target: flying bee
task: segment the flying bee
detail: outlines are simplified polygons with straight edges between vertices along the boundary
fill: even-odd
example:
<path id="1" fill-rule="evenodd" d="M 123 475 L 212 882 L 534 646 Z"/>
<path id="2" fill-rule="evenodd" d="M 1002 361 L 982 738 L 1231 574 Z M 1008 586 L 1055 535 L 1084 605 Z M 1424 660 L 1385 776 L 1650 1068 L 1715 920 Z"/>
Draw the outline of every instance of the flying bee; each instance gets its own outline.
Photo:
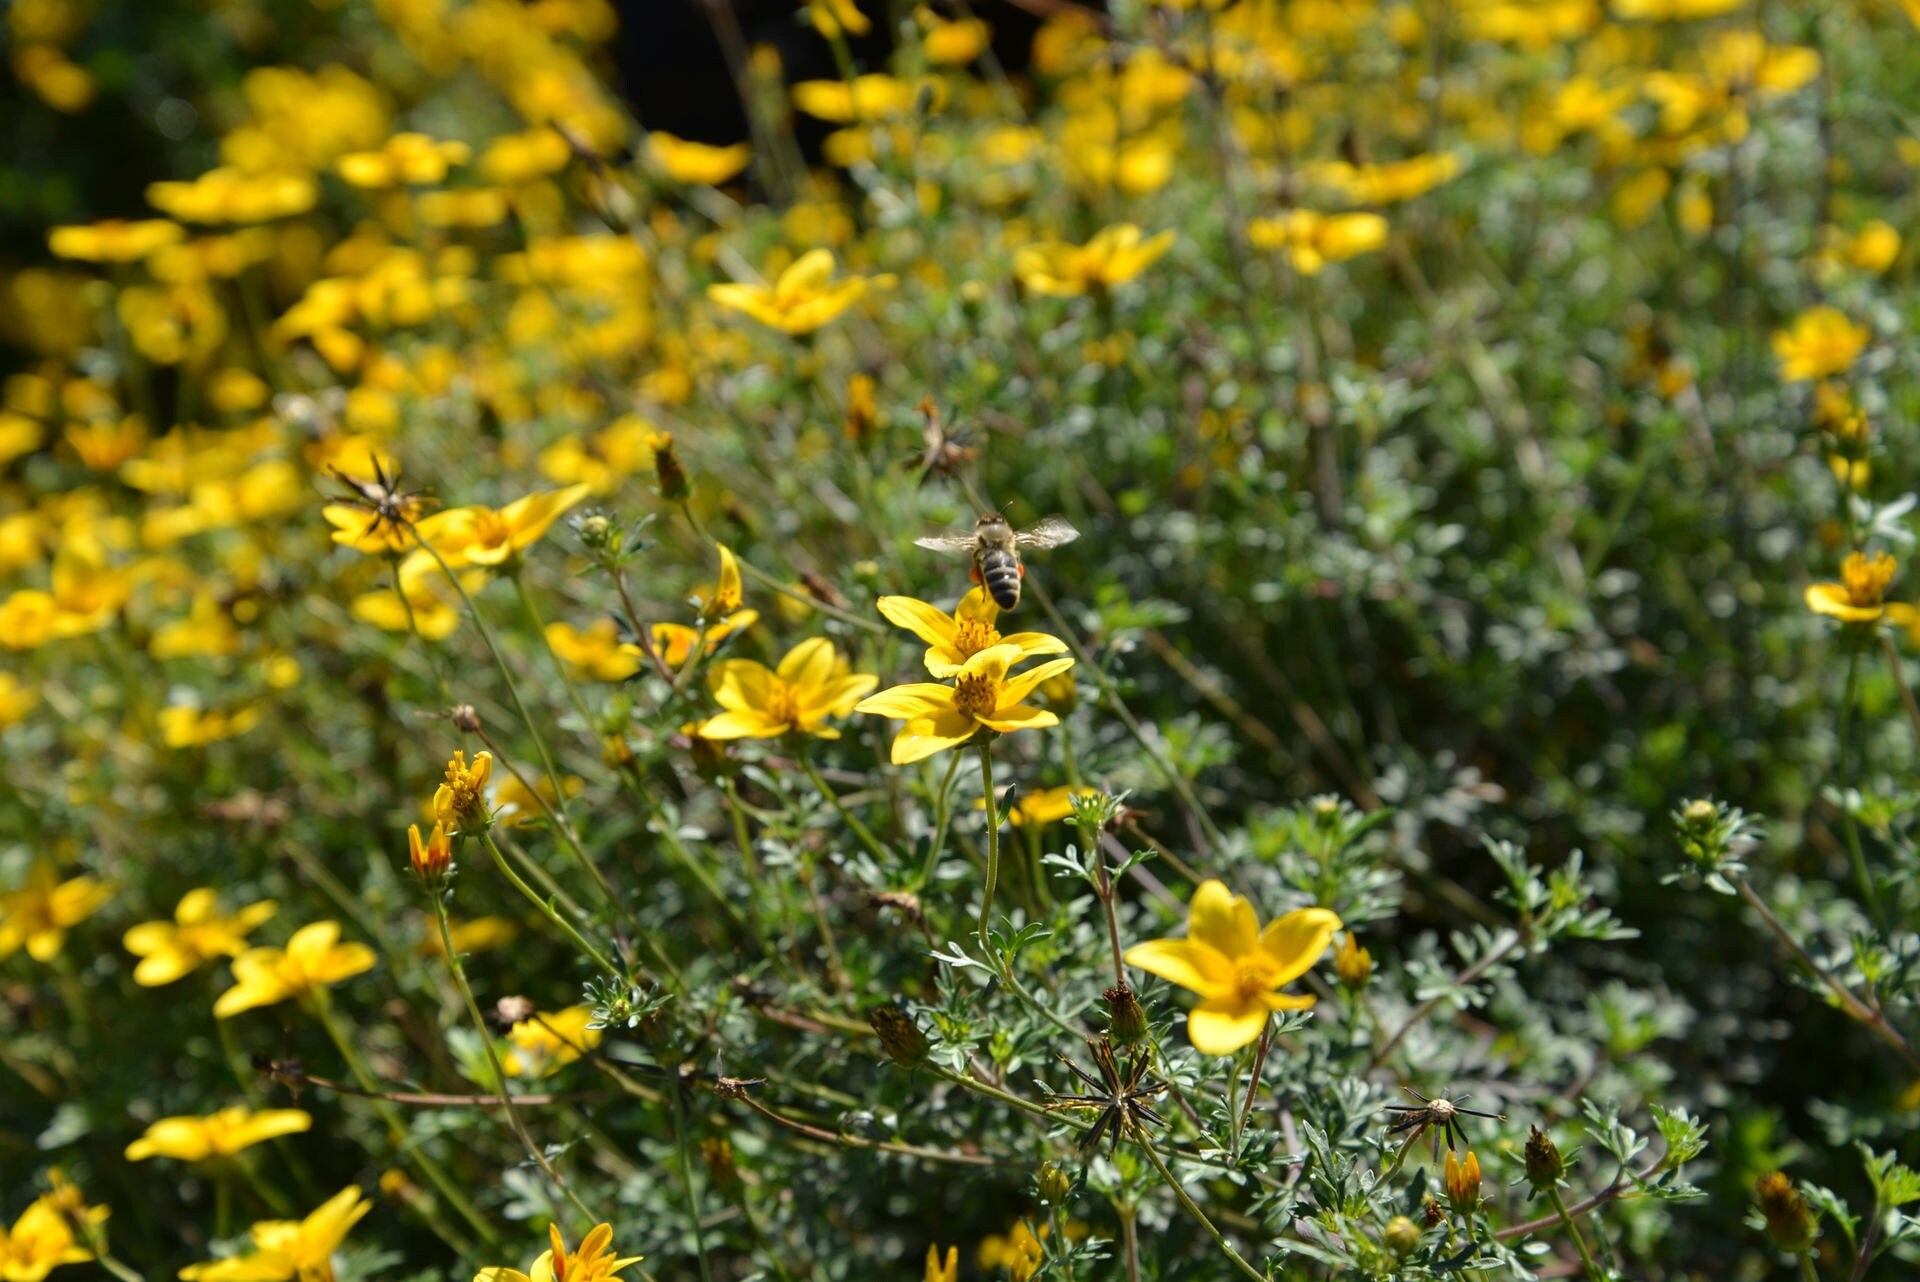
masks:
<path id="1" fill-rule="evenodd" d="M 1020 556 L 1020 548 L 1052 548 L 1077 539 L 1078 531 L 1061 517 L 1048 517 L 1028 529 L 1016 532 L 1001 514 L 993 513 L 981 516 L 969 534 L 922 537 L 915 544 L 933 550 L 970 556 L 973 562 L 972 581 L 982 584 L 995 603 L 1003 610 L 1012 610 L 1018 606 L 1025 569 Z"/>

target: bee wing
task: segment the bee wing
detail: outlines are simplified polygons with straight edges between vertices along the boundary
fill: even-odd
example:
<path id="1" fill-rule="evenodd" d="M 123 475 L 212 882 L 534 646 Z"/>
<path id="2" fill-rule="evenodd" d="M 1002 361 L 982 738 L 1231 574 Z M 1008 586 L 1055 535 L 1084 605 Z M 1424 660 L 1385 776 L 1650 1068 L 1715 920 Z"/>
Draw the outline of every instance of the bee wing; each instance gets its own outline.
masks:
<path id="1" fill-rule="evenodd" d="M 965 535 L 946 535 L 921 537 L 915 540 L 917 546 L 937 551 L 962 555 L 970 555 L 975 551 L 976 539 L 970 534 Z"/>
<path id="2" fill-rule="evenodd" d="M 1055 547 L 1072 541 L 1080 537 L 1077 529 L 1059 516 L 1048 517 L 1016 535 L 1016 542 L 1023 547 L 1046 548 Z"/>

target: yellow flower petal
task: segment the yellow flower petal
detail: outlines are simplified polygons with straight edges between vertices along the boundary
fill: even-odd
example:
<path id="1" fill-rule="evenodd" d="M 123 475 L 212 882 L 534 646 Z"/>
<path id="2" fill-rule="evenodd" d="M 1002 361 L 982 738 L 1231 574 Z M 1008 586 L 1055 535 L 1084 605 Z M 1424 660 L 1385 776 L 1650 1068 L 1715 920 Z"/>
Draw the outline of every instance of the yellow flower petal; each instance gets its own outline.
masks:
<path id="1" fill-rule="evenodd" d="M 1290 912 L 1268 923 L 1259 936 L 1260 947 L 1280 966 L 1271 982 L 1274 988 L 1287 983 L 1303 974 L 1312 967 L 1330 946 L 1333 934 L 1342 927 L 1341 919 L 1332 911 L 1322 908 L 1306 908 Z"/>
<path id="2" fill-rule="evenodd" d="M 1226 995 L 1234 990 L 1233 967 L 1229 960 L 1209 945 L 1189 939 L 1158 939 L 1135 945 L 1124 953 L 1124 963 L 1207 997 Z"/>
<path id="3" fill-rule="evenodd" d="M 1221 1000 L 1208 999 L 1194 1008 L 1188 1016 L 1188 1036 L 1195 1049 L 1205 1055 L 1222 1056 L 1234 1054 L 1259 1038 L 1268 1023 L 1270 1012 L 1265 1004 L 1255 999 L 1230 998 Z"/>

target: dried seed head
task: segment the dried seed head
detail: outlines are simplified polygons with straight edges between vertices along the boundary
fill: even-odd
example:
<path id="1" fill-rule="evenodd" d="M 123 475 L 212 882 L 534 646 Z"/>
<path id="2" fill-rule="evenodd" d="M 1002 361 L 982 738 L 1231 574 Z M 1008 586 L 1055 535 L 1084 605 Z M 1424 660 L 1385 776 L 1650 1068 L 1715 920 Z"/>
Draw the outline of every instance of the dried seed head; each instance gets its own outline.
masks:
<path id="1" fill-rule="evenodd" d="M 1564 1172 L 1564 1163 L 1557 1147 L 1549 1136 L 1536 1126 L 1532 1126 L 1524 1151 L 1525 1174 L 1534 1190 L 1543 1192 L 1556 1187 Z"/>
<path id="2" fill-rule="evenodd" d="M 909 1016 L 894 1005 L 882 1004 L 869 1009 L 868 1018 L 884 1049 L 894 1061 L 906 1067 L 915 1068 L 926 1062 L 930 1049 L 930 1042 Z"/>
<path id="3" fill-rule="evenodd" d="M 1114 1045 L 1124 1047 L 1133 1045 L 1146 1036 L 1148 1027 L 1146 1015 L 1134 991 L 1126 983 L 1105 989 L 1103 996 L 1108 1006 L 1110 1019 L 1109 1038 Z"/>

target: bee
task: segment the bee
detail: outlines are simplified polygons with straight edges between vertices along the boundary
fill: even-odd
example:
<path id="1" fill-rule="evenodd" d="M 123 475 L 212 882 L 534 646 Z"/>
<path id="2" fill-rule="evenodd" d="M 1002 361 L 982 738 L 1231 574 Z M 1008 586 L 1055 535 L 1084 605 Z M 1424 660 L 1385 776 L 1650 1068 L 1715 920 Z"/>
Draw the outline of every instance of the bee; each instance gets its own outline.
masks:
<path id="1" fill-rule="evenodd" d="M 995 603 L 1003 610 L 1016 609 L 1021 595 L 1021 581 L 1025 572 L 1019 549 L 1024 548 L 1052 548 L 1077 539 L 1079 531 L 1060 517 L 1048 517 L 1028 529 L 1016 532 L 1000 513 L 981 515 L 971 533 L 960 535 L 930 536 L 917 539 L 915 544 L 932 550 L 967 555 L 973 559 L 972 581 L 982 584 Z"/>

